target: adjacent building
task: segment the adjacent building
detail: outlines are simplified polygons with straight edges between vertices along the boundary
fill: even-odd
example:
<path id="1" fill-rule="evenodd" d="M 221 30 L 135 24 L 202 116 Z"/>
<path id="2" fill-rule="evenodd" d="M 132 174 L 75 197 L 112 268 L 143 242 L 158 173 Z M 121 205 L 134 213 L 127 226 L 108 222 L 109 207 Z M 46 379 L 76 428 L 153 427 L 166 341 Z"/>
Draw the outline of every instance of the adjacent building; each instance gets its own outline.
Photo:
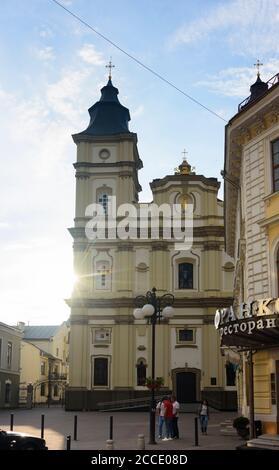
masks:
<path id="1" fill-rule="evenodd" d="M 14 408 L 18 406 L 19 394 L 20 370 L 20 345 L 22 334 L 20 330 L 0 322 L 0 408 Z"/>
<path id="2" fill-rule="evenodd" d="M 217 179 L 196 174 L 186 159 L 173 174 L 152 181 L 153 203 L 173 208 L 177 203 L 184 210 L 190 204 L 194 209 L 193 245 L 186 251 L 175 246 L 175 239 L 165 239 L 161 225 L 159 238 L 124 238 L 105 235 L 103 239 L 88 237 L 87 229 L 92 215 L 90 205 L 95 202 L 101 206 L 108 222 L 112 217 L 112 205 L 115 201 L 116 221 L 122 223 L 125 215 L 124 203 L 134 207 L 136 223 L 139 210 L 143 205 L 139 203 L 140 184 L 137 175 L 143 164 L 137 148 L 137 135 L 129 130 L 128 123 L 130 119 L 129 110 L 120 104 L 117 90 L 109 77 L 108 84 L 101 89 L 101 99 L 89 109 L 90 121 L 88 129 L 72 136 L 77 146 L 76 177 L 76 206 L 74 226 L 69 230 L 74 240 L 74 267 L 78 280 L 72 296 L 67 302 L 71 309 L 70 371 L 66 402 L 66 409 L 97 409 L 100 402 L 130 399 L 146 395 L 145 378 L 151 375 L 151 327 L 142 320 L 136 320 L 133 315 L 136 296 L 143 295 L 155 286 L 159 296 L 171 292 L 175 297 L 175 317 L 156 326 L 156 376 L 163 377 L 165 390 L 173 390 L 181 403 L 191 403 L 206 397 L 213 406 L 222 409 L 236 409 L 235 370 L 220 352 L 218 335 L 213 324 L 215 309 L 221 305 L 227 306 L 232 303 L 232 279 L 234 267 L 233 260 L 224 250 L 224 234 L 223 203 L 218 198 L 219 183 Z M 151 204 L 146 204 L 147 209 L 151 209 Z"/>
<path id="3" fill-rule="evenodd" d="M 224 167 L 225 187 L 225 212 L 226 252 L 235 259 L 234 286 L 234 308 L 243 320 L 242 332 L 237 329 L 229 331 L 224 343 L 242 350 L 242 365 L 239 369 L 238 391 L 240 412 L 252 416 L 255 410 L 255 419 L 263 422 L 263 432 L 274 433 L 279 432 L 279 341 L 278 304 L 276 300 L 279 296 L 279 85 L 279 73 L 266 82 L 262 81 L 258 72 L 257 80 L 251 87 L 249 97 L 239 105 L 238 113 L 227 123 L 225 135 L 225 163 Z M 245 324 L 256 319 L 256 327 L 251 323 L 250 332 L 245 329 Z M 238 332 L 230 336 L 230 331 Z"/>
<path id="4" fill-rule="evenodd" d="M 21 344 L 21 361 L 20 384 L 20 403 L 23 405 L 28 404 L 28 397 L 31 384 L 32 394 L 32 400 L 34 404 L 39 403 L 53 403 L 64 400 L 65 393 L 65 389 L 68 383 L 68 360 L 69 338 L 70 334 L 68 322 L 63 322 L 62 325 L 51 325 L 27 326 L 22 323 L 18 323 L 23 333 L 23 340 Z"/>

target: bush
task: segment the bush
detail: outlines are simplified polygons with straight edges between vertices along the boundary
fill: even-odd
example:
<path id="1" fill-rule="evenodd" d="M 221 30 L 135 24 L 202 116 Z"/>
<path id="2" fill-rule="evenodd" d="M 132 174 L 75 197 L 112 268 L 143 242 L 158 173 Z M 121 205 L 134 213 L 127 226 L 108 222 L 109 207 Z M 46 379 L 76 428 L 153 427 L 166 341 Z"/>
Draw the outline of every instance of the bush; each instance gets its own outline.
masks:
<path id="1" fill-rule="evenodd" d="M 235 418 L 233 422 L 233 427 L 237 429 L 246 429 L 249 424 L 249 419 L 243 416 L 238 416 L 240 417 Z"/>

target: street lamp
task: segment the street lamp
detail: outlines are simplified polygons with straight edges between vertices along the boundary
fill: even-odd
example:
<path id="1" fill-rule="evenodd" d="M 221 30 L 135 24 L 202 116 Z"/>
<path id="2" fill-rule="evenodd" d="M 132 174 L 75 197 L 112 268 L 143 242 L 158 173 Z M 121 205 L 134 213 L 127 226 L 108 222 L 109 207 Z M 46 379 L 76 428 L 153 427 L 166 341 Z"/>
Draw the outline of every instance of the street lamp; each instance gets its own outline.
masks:
<path id="1" fill-rule="evenodd" d="M 152 325 L 152 364 L 151 373 L 152 385 L 154 384 L 155 378 L 155 326 L 157 322 L 160 323 L 162 319 L 167 319 L 174 316 L 174 310 L 172 306 L 174 302 L 174 296 L 168 293 L 160 297 L 156 297 L 156 288 L 154 287 L 152 291 L 148 291 L 144 297 L 143 295 L 135 297 L 135 306 L 137 307 L 133 313 L 136 320 L 147 318 L 148 323 Z M 150 418 L 150 425 L 149 444 L 156 444 L 155 437 L 155 417 L 156 413 L 155 392 L 154 385 L 151 389 Z"/>

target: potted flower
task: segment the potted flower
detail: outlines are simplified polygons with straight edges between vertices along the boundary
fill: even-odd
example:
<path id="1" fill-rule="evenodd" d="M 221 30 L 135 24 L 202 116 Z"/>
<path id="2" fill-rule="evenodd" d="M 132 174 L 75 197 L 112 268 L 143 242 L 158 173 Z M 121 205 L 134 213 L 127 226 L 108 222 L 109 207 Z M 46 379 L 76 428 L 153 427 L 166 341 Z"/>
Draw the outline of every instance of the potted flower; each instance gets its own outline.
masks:
<path id="1" fill-rule="evenodd" d="M 236 428 L 238 435 L 244 439 L 247 439 L 249 435 L 249 429 L 248 427 L 249 423 L 249 419 L 243 416 L 238 416 L 240 417 L 235 418 L 233 422 L 233 427 Z"/>
<path id="2" fill-rule="evenodd" d="M 164 385 L 164 381 L 163 377 L 158 377 L 155 379 L 150 378 L 152 377 L 147 377 L 146 380 L 145 385 L 150 389 L 160 389 L 161 386 Z"/>

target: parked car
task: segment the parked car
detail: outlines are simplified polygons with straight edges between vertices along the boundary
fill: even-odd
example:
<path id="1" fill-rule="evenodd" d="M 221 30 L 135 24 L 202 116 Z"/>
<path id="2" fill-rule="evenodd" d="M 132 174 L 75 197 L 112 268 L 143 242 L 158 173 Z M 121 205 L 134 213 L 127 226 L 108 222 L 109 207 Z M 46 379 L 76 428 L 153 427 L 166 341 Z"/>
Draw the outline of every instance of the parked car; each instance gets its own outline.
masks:
<path id="1" fill-rule="evenodd" d="M 39 437 L 34 436 L 23 433 L 17 432 L 5 431 L 0 428 L 0 450 L 48 450 L 45 440 Z"/>

